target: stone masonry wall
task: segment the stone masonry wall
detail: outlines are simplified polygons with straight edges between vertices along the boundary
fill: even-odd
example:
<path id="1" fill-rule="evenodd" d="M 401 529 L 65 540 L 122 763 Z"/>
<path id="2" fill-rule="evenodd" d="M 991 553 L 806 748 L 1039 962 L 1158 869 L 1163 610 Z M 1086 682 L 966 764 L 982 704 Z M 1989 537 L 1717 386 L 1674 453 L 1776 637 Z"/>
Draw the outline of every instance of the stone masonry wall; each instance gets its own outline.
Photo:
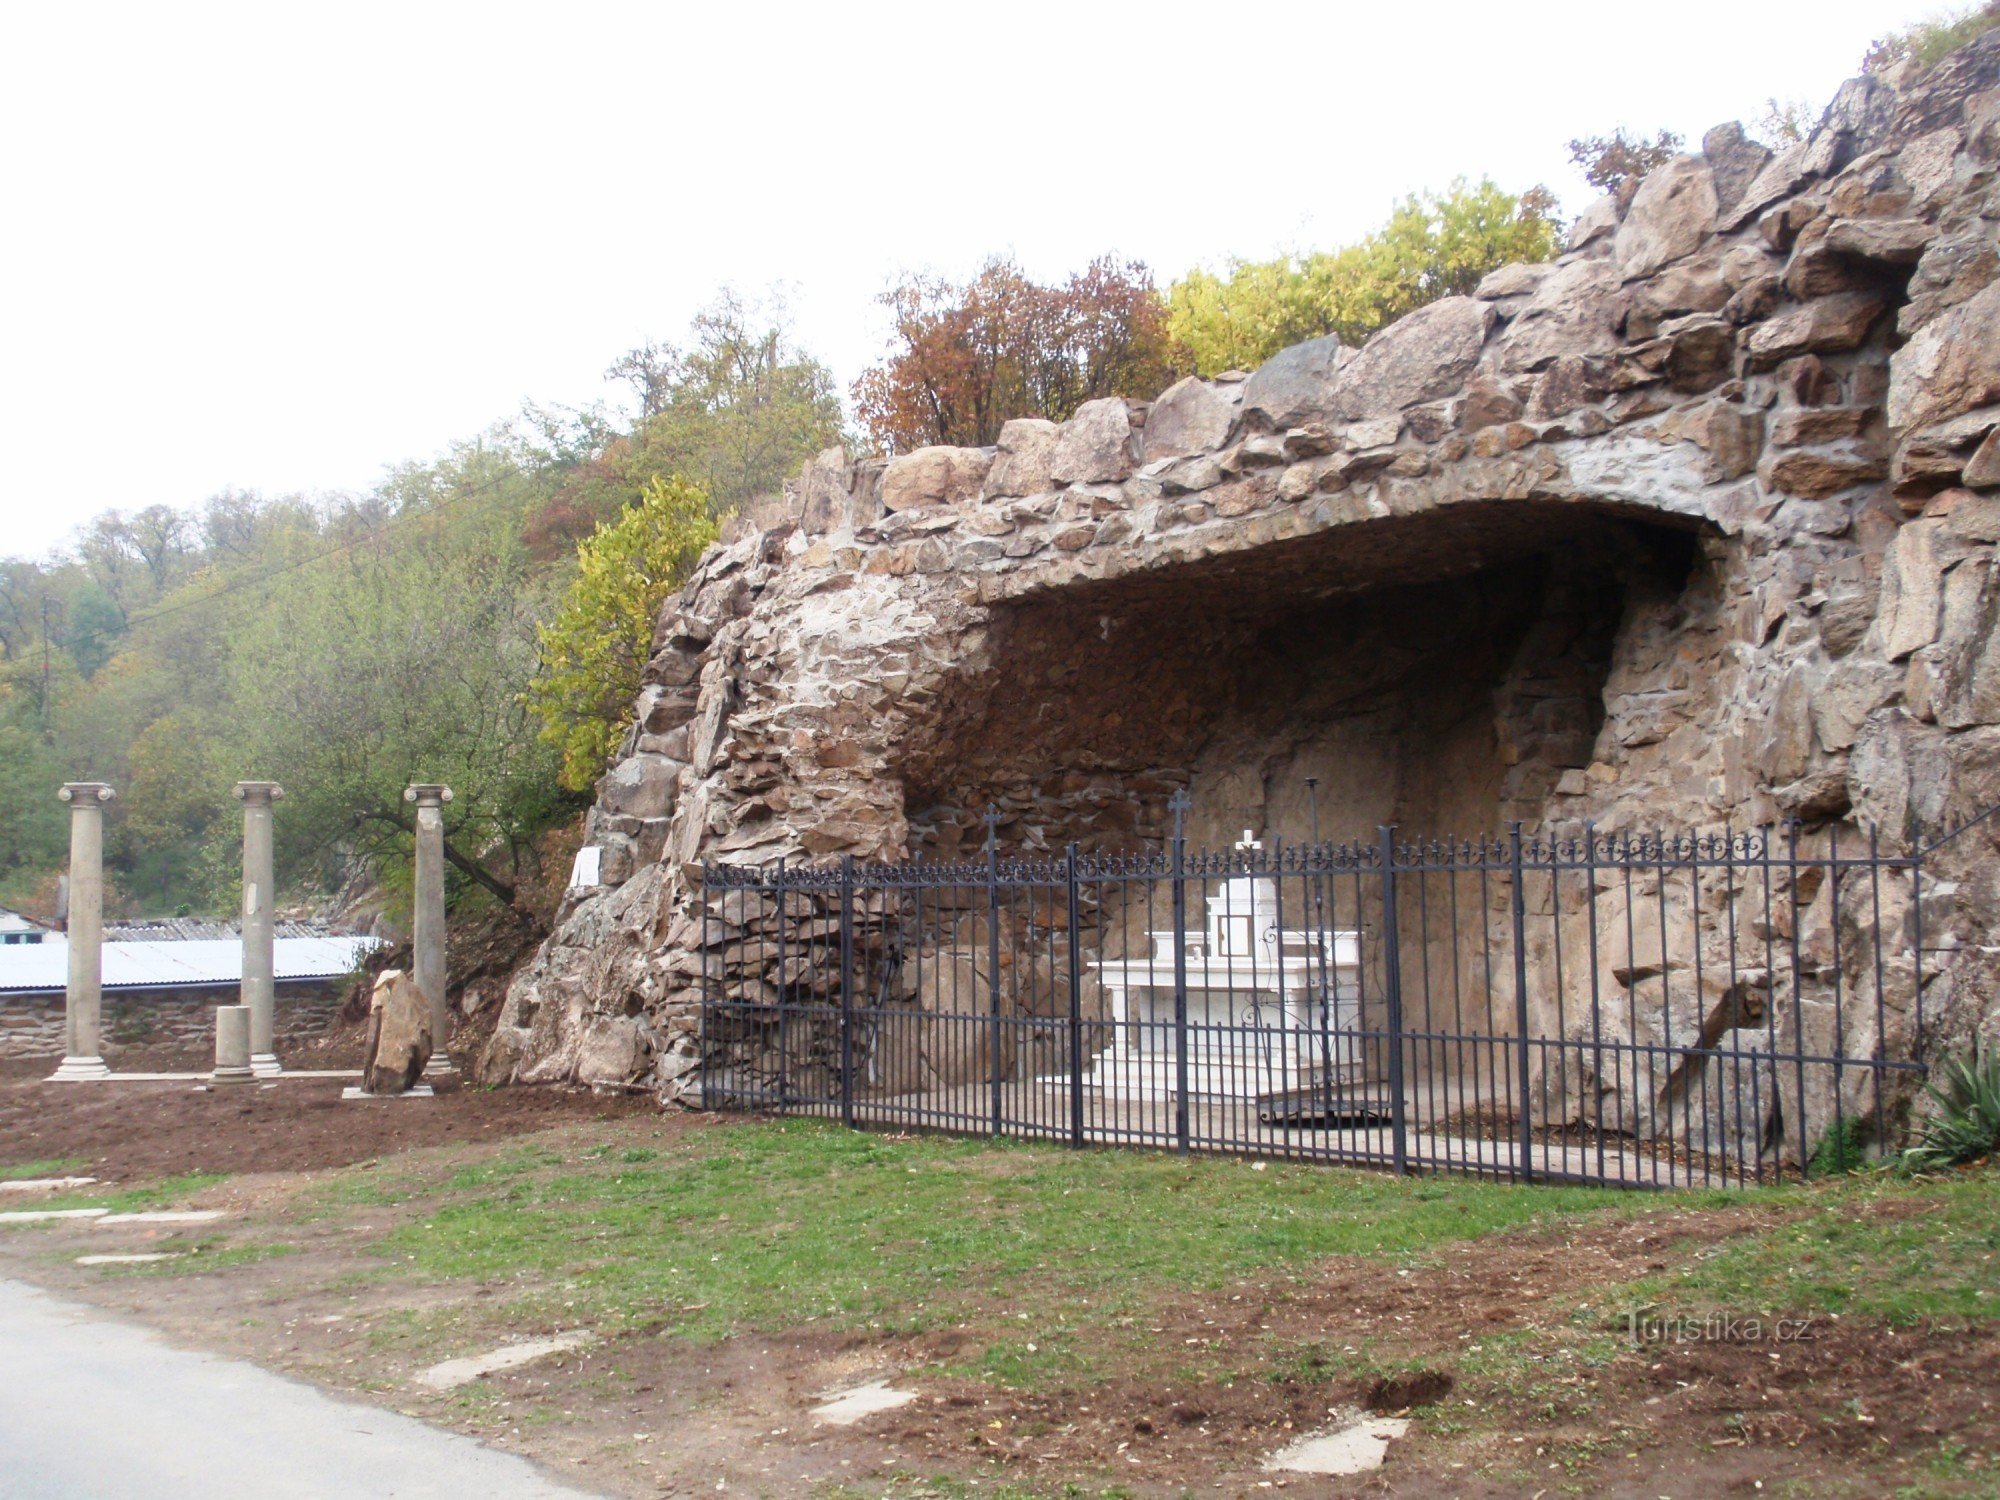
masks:
<path id="1" fill-rule="evenodd" d="M 234 989 L 220 997 L 215 993 L 170 989 L 155 991 L 121 991 L 104 995 L 102 1010 L 102 1034 L 107 1056 L 115 1059 L 120 1046 L 184 1046 L 199 1050 L 214 1047 L 216 1005 L 236 1002 Z M 64 1052 L 65 1002 L 62 994 L 0 995 L 0 1058 L 62 1057 Z M 277 990 L 274 1022 L 279 1043 L 307 1040 L 324 1034 L 334 1025 L 343 995 L 336 985 L 286 985 Z"/>
<path id="2" fill-rule="evenodd" d="M 1794 817 L 1902 846 L 2000 799 L 2000 576 L 2000 36 L 1987 36 L 1906 87 L 1866 78 L 1844 85 L 1811 137 L 1775 155 L 1730 126 L 1582 216 L 1559 260 L 1496 270 L 1475 292 L 1425 306 L 1354 350 L 1326 337 L 1283 351 L 1254 373 L 1182 381 L 1151 403 L 1093 400 L 1065 423 L 1009 422 L 994 450 L 931 448 L 885 461 L 821 454 L 770 511 L 711 551 L 661 616 L 634 727 L 601 785 L 588 836 L 604 847 L 603 887 L 570 896 L 555 932 L 514 980 L 484 1066 L 490 1078 L 680 1088 L 696 1065 L 702 925 L 694 915 L 701 864 L 963 847 L 978 807 L 998 801 L 1008 848 L 1125 847 L 1157 836 L 1166 795 L 1191 783 L 1199 833 L 1301 823 L 1300 776 L 1324 767 L 1335 824 L 1395 816 L 1710 828 Z M 1925 1006 L 1947 1043 L 1993 1017 L 1990 926 L 2000 855 L 1985 829 L 1945 849 L 1925 936 L 1939 951 Z M 1871 956 L 1816 933 L 1806 942 L 1815 984 Z"/>

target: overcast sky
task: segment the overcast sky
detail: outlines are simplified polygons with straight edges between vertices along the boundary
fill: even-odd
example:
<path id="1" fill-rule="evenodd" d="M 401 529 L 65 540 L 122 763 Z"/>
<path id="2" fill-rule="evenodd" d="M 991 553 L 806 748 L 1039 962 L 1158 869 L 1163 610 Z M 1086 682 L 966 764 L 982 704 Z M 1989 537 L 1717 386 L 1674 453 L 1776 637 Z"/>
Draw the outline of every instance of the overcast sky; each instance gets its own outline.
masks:
<path id="1" fill-rule="evenodd" d="M 1162 285 L 1192 265 L 1338 243 L 1379 224 L 1397 195 L 1485 173 L 1511 189 L 1547 181 L 1573 213 L 1588 200 L 1561 143 L 1622 124 L 1684 132 L 1757 114 L 1768 96 L 1824 103 L 1875 35 L 1937 9 L 1898 0 L 1681 0 L 1676 4 L 1211 4 L 631 5 L 61 5 L 0 3 L 0 555 L 42 552 L 102 508 L 196 504 L 219 489 L 361 490 L 392 461 L 427 456 L 534 401 L 574 405 L 617 396 L 601 373 L 620 352 L 648 338 L 674 339 L 723 283 L 756 294 L 782 283 L 802 342 L 847 383 L 882 350 L 879 292 L 905 267 L 965 275 L 991 252 L 1013 252 L 1033 274 L 1055 277 L 1108 250 L 1150 263 Z"/>

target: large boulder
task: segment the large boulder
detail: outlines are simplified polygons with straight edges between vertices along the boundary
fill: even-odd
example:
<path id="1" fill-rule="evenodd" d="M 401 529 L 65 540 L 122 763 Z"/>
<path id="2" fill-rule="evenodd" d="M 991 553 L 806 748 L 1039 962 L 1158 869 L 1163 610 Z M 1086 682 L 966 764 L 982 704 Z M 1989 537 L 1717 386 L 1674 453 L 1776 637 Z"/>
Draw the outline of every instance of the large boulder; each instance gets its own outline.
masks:
<path id="1" fill-rule="evenodd" d="M 1628 306 L 1617 266 L 1605 259 L 1572 260 L 1543 279 L 1522 311 L 1510 323 L 1499 346 L 1502 369 L 1510 373 L 1535 371 L 1564 355 L 1610 354 L 1622 346 L 1618 330 Z"/>
<path id="2" fill-rule="evenodd" d="M 1921 328 L 1891 359 L 1887 417 L 1892 427 L 1906 430 L 2000 400 L 2000 283 L 1995 283 Z"/>
<path id="3" fill-rule="evenodd" d="M 1130 475 L 1133 467 L 1131 422 L 1126 402 L 1116 396 L 1084 402 L 1062 427 L 1054 451 L 1051 474 L 1056 483 L 1104 483 L 1121 481 Z"/>
<path id="4" fill-rule="evenodd" d="M 369 1027 L 363 1061 L 363 1091 L 371 1095 L 403 1094 L 416 1084 L 432 1054 L 433 1042 L 429 1003 L 408 974 L 400 970 L 384 970 L 378 977 L 371 993 Z"/>
<path id="5" fill-rule="evenodd" d="M 1282 349 L 1249 377 L 1244 389 L 1244 411 L 1259 416 L 1271 429 L 1282 431 L 1328 415 L 1332 410 L 1336 373 L 1350 353 L 1335 336 L 1329 335 Z"/>
<path id="6" fill-rule="evenodd" d="M 1641 184 L 1613 241 L 1613 254 L 1626 280 L 1645 276 L 1697 250 L 1715 226 L 1719 204 L 1713 174 L 1708 163 L 1700 157 L 1680 157 L 1650 172 Z"/>
<path id="7" fill-rule="evenodd" d="M 1849 351 L 1862 345 L 1884 305 L 1882 297 L 1870 292 L 1851 292 L 1822 298 L 1780 314 L 1755 328 L 1747 343 L 1753 365 L 1765 369 L 1800 355 Z"/>
<path id="8" fill-rule="evenodd" d="M 577 1078 L 580 1083 L 596 1088 L 621 1088 L 640 1084 L 651 1070 L 653 1049 L 650 1033 L 640 1017 L 599 1017 L 592 1022 L 583 1037 L 578 1056 Z"/>
<path id="9" fill-rule="evenodd" d="M 1725 212 L 1740 202 L 1757 176 L 1770 161 L 1772 154 L 1770 150 L 1746 136 L 1739 122 L 1729 122 L 1712 128 L 1703 138 L 1701 156 L 1709 166 L 1719 209 Z"/>
<path id="10" fill-rule="evenodd" d="M 1465 296 L 1452 296 L 1425 305 L 1378 332 L 1339 372 L 1334 383 L 1335 412 L 1351 422 L 1393 414 L 1417 404 L 1456 392 L 1472 372 L 1495 315 L 1489 304 Z"/>
<path id="11" fill-rule="evenodd" d="M 1880 265 L 1901 267 L 1915 265 L 1937 235 L 1936 225 L 1913 219 L 1850 219 L 1835 222 L 1828 229 L 1823 242 L 1830 252 L 1855 260 Z"/>
<path id="12" fill-rule="evenodd" d="M 656 754 L 634 754 L 622 760 L 601 778 L 597 788 L 599 803 L 610 812 L 640 819 L 664 817 L 672 811 L 681 765 L 665 756 Z"/>
<path id="13" fill-rule="evenodd" d="M 1004 423 L 998 436 L 998 454 L 986 478 L 984 493 L 992 498 L 1023 497 L 1048 491 L 1053 485 L 1052 471 L 1061 428 L 1057 423 L 1041 418 L 1017 418 Z"/>
<path id="14" fill-rule="evenodd" d="M 848 518 L 849 484 L 849 463 L 844 449 L 835 447 L 823 451 L 805 465 L 797 481 L 800 529 L 808 535 L 816 535 L 840 529 Z"/>
<path id="15" fill-rule="evenodd" d="M 957 504 L 977 497 L 993 461 L 992 451 L 984 449 L 941 446 L 924 448 L 891 460 L 882 474 L 881 504 L 886 511 L 895 512 L 928 506 Z"/>
<path id="16" fill-rule="evenodd" d="M 1168 458 L 1188 456 L 1220 448 L 1227 437 L 1235 413 L 1234 404 L 1204 380 L 1190 376 L 1169 387 L 1150 407 L 1143 435 L 1142 460 L 1147 463 Z"/>

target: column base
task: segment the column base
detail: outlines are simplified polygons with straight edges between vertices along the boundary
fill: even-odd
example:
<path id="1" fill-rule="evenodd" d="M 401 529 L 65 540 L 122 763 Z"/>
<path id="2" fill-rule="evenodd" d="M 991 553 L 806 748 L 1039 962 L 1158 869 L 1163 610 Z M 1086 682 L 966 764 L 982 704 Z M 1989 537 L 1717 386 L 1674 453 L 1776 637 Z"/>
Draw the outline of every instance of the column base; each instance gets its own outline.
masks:
<path id="1" fill-rule="evenodd" d="M 68 1056 L 46 1081 L 57 1082 L 98 1081 L 110 1078 L 112 1072 L 100 1056 Z"/>
<path id="2" fill-rule="evenodd" d="M 281 1077 L 284 1071 L 280 1060 L 273 1054 L 253 1054 L 250 1060 L 250 1069 L 253 1075 L 259 1079 Z"/>
<path id="3" fill-rule="evenodd" d="M 431 1086 L 420 1082 L 399 1094 L 371 1094 L 359 1085 L 349 1086 L 343 1089 L 341 1097 L 343 1101 L 365 1100 L 422 1099 L 434 1098 L 435 1094 Z"/>
<path id="4" fill-rule="evenodd" d="M 210 1087 L 219 1088 L 247 1085 L 253 1083 L 256 1076 L 248 1065 L 239 1067 L 217 1068 L 210 1076 L 209 1081 Z"/>
<path id="5" fill-rule="evenodd" d="M 434 1051 L 428 1060 L 421 1076 L 428 1078 L 453 1077 L 457 1075 L 457 1071 L 449 1055 L 441 1051 Z"/>

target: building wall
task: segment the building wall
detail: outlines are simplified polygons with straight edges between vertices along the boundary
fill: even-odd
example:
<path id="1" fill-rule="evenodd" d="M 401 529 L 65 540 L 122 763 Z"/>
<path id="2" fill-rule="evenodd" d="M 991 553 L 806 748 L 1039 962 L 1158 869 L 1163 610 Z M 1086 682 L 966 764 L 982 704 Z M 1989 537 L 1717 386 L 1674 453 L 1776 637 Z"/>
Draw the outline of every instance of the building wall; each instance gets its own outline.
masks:
<path id="1" fill-rule="evenodd" d="M 122 992 L 103 996 L 102 1046 L 106 1055 L 115 1059 L 119 1048 L 168 1046 L 201 1049 L 213 1047 L 215 1006 L 238 1003 L 235 986 Z M 0 995 L 0 1059 L 43 1057 L 60 1058 L 64 1053 L 65 1000 L 62 994 Z M 340 986 L 322 983 L 280 986 L 276 999 L 275 1022 L 278 1046 L 319 1036 L 330 1030 L 341 1005 Z"/>

